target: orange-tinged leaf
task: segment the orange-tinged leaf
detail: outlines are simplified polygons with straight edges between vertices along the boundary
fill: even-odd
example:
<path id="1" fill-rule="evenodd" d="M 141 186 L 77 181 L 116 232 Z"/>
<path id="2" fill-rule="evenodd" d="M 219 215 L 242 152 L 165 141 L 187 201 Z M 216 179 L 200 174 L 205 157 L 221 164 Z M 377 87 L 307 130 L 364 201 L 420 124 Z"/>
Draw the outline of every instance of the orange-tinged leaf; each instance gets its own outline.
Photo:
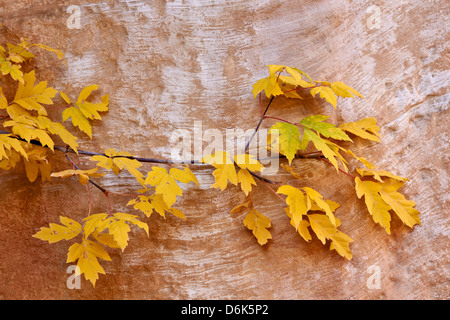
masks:
<path id="1" fill-rule="evenodd" d="M 90 177 L 100 177 L 104 175 L 104 173 L 99 173 L 97 172 L 98 168 L 92 168 L 94 169 L 84 170 L 78 170 L 71 169 L 58 172 L 51 173 L 51 177 L 57 177 L 64 178 L 71 177 L 75 175 L 78 176 L 79 182 L 84 185 L 88 182 Z"/>

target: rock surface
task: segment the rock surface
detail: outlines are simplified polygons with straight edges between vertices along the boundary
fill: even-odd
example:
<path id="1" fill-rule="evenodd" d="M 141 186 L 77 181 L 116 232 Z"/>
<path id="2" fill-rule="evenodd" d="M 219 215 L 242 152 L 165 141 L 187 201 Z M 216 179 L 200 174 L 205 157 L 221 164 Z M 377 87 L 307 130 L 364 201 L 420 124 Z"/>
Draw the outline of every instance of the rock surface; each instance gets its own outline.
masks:
<path id="1" fill-rule="evenodd" d="M 342 223 L 341 230 L 352 237 L 353 260 L 347 261 L 314 238 L 310 244 L 302 240 L 290 226 L 281 202 L 261 183 L 252 197 L 259 209 L 272 220 L 272 240 L 262 248 L 242 224 L 243 216 L 231 217 L 228 211 L 243 200 L 243 194 L 232 187 L 222 192 L 209 188 L 212 182 L 211 169 L 194 168 L 200 182 L 200 188 L 188 185 L 178 206 L 187 216 L 186 222 L 169 216 L 165 220 L 155 214 L 146 220 L 150 226 L 150 238 L 136 229 L 125 252 L 111 251 L 112 262 L 103 263 L 107 276 L 101 275 L 95 289 L 82 279 L 81 289 L 68 290 L 66 255 L 69 244 L 64 242 L 50 245 L 31 237 L 40 227 L 58 221 L 59 214 L 81 220 L 88 212 L 88 192 L 74 180 L 28 183 L 22 167 L 0 174 L 0 299 L 449 299 L 449 215 L 448 159 L 450 83 L 449 18 L 449 1 L 381 1 L 341 0 L 299 1 L 295 0 L 153 1 L 52 1 L 0 0 L 0 43 L 15 42 L 23 36 L 65 51 L 68 69 L 53 56 L 38 51 L 34 65 L 40 78 L 74 96 L 86 85 L 99 83 L 102 94 L 110 93 L 110 112 L 95 125 L 93 141 L 80 135 L 80 149 L 94 151 L 114 148 L 145 157 L 170 158 L 172 132 L 177 129 L 193 130 L 195 121 L 200 121 L 204 130 L 253 129 L 258 121 L 260 107 L 251 92 L 252 83 L 267 74 L 266 64 L 282 64 L 299 67 L 320 80 L 343 81 L 365 95 L 365 100 L 339 100 L 337 111 L 319 99 L 296 101 L 280 99 L 271 115 L 298 120 L 309 113 L 326 114 L 336 123 L 374 116 L 381 128 L 382 143 L 374 144 L 357 140 L 353 150 L 382 168 L 411 179 L 402 189 L 406 197 L 415 201 L 421 214 L 422 225 L 411 230 L 394 217 L 391 236 L 373 222 L 362 201 L 356 198 L 353 180 L 317 160 L 298 160 L 293 165 L 303 177 L 302 185 L 309 186 L 342 205 L 335 213 Z M 129 192 L 132 180 L 126 177 L 120 179 L 108 178 L 102 183 L 113 192 Z M 104 212 L 109 207 L 105 197 L 94 190 L 92 212 Z M 72 28 L 67 10 L 73 4 L 80 9 L 80 29 Z M 116 196 L 112 200 L 114 209 L 131 211 L 125 205 L 129 199 Z M 68 168 L 62 154 L 54 154 L 55 170 Z M 380 276 L 379 287 L 371 282 L 376 273 Z M 80 158 L 80 166 L 89 166 L 88 158 Z M 274 121 L 265 120 L 262 128 L 268 128 Z M 282 171 L 279 177 L 287 182 L 289 177 Z"/>

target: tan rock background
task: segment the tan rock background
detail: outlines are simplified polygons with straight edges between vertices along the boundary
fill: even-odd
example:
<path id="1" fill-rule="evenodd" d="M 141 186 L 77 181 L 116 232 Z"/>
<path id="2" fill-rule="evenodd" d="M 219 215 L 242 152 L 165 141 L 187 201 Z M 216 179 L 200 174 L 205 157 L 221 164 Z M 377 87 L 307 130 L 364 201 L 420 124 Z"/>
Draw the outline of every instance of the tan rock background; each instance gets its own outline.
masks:
<path id="1" fill-rule="evenodd" d="M 351 246 L 354 258 L 348 262 L 315 238 L 311 243 L 304 242 L 293 230 L 278 198 L 260 183 L 254 195 L 256 207 L 271 219 L 273 240 L 261 248 L 242 224 L 243 216 L 230 217 L 229 210 L 243 199 L 243 193 L 232 187 L 223 192 L 208 188 L 213 180 L 210 169 L 194 168 L 200 182 L 200 188 L 188 184 L 178 205 L 188 217 L 185 222 L 170 216 L 165 220 L 155 214 L 149 219 L 150 237 L 135 229 L 130 244 L 123 253 L 111 251 L 112 262 L 102 263 L 108 275 L 101 275 L 95 289 L 83 279 L 80 289 L 68 290 L 65 258 L 70 243 L 62 242 L 50 245 L 31 237 L 40 227 L 57 221 L 60 214 L 79 220 L 88 214 L 88 192 L 74 180 L 29 183 L 21 166 L 10 172 L 0 172 L 0 299 L 449 299 L 449 260 L 448 149 L 450 64 L 449 45 L 449 1 L 274 0 L 174 1 L 55 1 L 0 0 L 1 43 L 18 41 L 21 36 L 64 50 L 68 64 L 68 69 L 53 56 L 36 50 L 35 67 L 40 78 L 74 96 L 86 85 L 99 83 L 102 94 L 110 93 L 110 112 L 95 127 L 92 141 L 80 134 L 80 149 L 94 151 L 114 148 L 145 157 L 170 157 L 170 135 L 176 129 L 193 130 L 194 121 L 202 121 L 203 129 L 252 129 L 258 121 L 259 107 L 251 92 L 252 83 L 267 74 L 266 64 L 282 64 L 299 67 L 319 80 L 344 81 L 365 95 L 366 100 L 339 100 L 337 110 L 319 99 L 308 98 L 302 102 L 278 99 L 270 111 L 271 115 L 297 120 L 308 114 L 327 114 L 336 123 L 372 116 L 378 119 L 383 139 L 379 145 L 356 140 L 353 150 L 379 166 L 411 179 L 403 188 L 404 195 L 416 202 L 423 225 L 410 230 L 394 217 L 390 237 L 372 221 L 361 200 L 356 197 L 351 179 L 316 160 L 297 160 L 293 165 L 304 178 L 303 183 L 342 205 L 335 214 L 342 222 L 341 230 L 355 239 Z M 112 191 L 129 193 L 133 179 L 108 177 L 101 183 Z M 81 29 L 68 29 L 69 5 L 80 7 Z M 93 212 L 106 212 L 108 204 L 104 196 L 93 189 Z M 380 273 L 380 288 L 369 287 L 373 265 Z M 114 210 L 131 210 L 125 207 L 128 198 L 113 196 Z M 55 170 L 69 168 L 61 154 L 54 154 Z M 80 158 L 80 166 L 89 167 L 88 158 Z M 262 128 L 268 128 L 274 121 L 265 120 Z M 289 177 L 282 172 L 281 179 L 288 182 Z"/>

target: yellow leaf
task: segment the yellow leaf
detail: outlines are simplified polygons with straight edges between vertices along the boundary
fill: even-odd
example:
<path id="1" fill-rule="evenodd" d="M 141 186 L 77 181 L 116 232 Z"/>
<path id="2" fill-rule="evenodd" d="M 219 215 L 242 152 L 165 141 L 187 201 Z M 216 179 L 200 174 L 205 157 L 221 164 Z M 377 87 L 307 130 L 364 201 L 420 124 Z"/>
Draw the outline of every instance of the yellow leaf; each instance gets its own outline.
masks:
<path id="1" fill-rule="evenodd" d="M 302 215 L 306 215 L 308 210 L 310 209 L 311 203 L 308 204 L 306 198 L 303 194 L 301 190 L 296 188 L 289 185 L 284 185 L 278 188 L 277 192 L 282 194 L 287 195 L 286 202 L 289 207 L 289 211 L 291 215 L 293 222 L 293 226 L 297 229 L 302 219 Z"/>
<path id="2" fill-rule="evenodd" d="M 89 121 L 94 119 L 101 120 L 100 112 L 104 112 L 108 111 L 109 95 L 106 95 L 101 98 L 101 102 L 95 103 L 87 102 L 86 100 L 90 95 L 93 91 L 98 89 L 98 85 L 91 85 L 82 89 L 76 102 L 72 103 L 70 98 L 64 93 L 60 91 L 60 94 L 69 106 L 69 107 L 64 110 L 62 114 L 63 116 L 63 121 L 65 121 L 71 117 L 72 124 L 77 127 L 83 132 L 85 132 L 92 139 L 92 128 Z"/>
<path id="3" fill-rule="evenodd" d="M 282 70 L 286 67 L 283 65 L 268 65 L 266 66 L 270 69 L 269 70 L 270 75 L 274 75 L 279 72 L 284 71 Z"/>
<path id="4" fill-rule="evenodd" d="M 365 98 L 361 94 L 351 87 L 340 81 L 335 82 L 331 83 L 331 88 L 335 93 L 337 95 L 341 97 L 348 98 L 353 98 L 357 96 L 358 97 Z"/>
<path id="5" fill-rule="evenodd" d="M 308 228 L 310 225 L 310 223 L 306 220 L 301 220 L 298 226 L 297 231 L 300 235 L 305 241 L 310 242 L 312 239 L 312 237 L 310 233 Z M 287 214 L 290 219 L 292 217 L 288 207 L 286 207 L 285 210 Z M 295 225 L 292 219 L 290 220 L 290 224 L 294 227 L 295 227 Z"/>
<path id="6" fill-rule="evenodd" d="M 333 214 L 333 212 L 328 204 L 323 200 L 323 196 L 319 193 L 311 188 L 307 187 L 305 187 L 301 189 L 303 189 L 311 200 L 312 201 L 316 203 L 319 208 L 323 210 L 329 218 L 332 223 L 332 224 L 336 226 L 336 219 Z"/>
<path id="7" fill-rule="evenodd" d="M 303 137 L 301 143 L 301 148 L 304 150 L 310 141 L 312 141 L 316 149 L 322 151 L 322 153 L 332 164 L 336 169 L 337 172 L 338 170 L 338 166 L 337 161 L 334 156 L 339 156 L 327 145 L 327 141 L 318 136 L 318 135 L 309 129 L 305 127 Z"/>
<path id="8" fill-rule="evenodd" d="M 256 82 L 253 86 L 253 90 L 252 91 L 253 93 L 255 98 L 260 92 L 264 91 L 267 98 L 269 98 L 273 95 L 274 96 L 276 96 L 284 94 L 282 90 L 276 74 L 273 74 L 266 78 L 261 79 Z"/>
<path id="9" fill-rule="evenodd" d="M 42 104 L 47 105 L 52 105 L 53 103 L 52 98 L 54 98 L 57 92 L 55 88 L 47 87 L 47 81 L 43 81 L 34 86 L 36 79 L 34 70 L 24 75 L 24 79 L 25 83 L 21 85 L 20 83 L 13 102 L 19 105 L 27 110 L 33 110 L 37 111 L 39 115 L 47 115 L 46 111 Z"/>
<path id="10" fill-rule="evenodd" d="M 97 240 L 100 244 L 102 244 L 111 248 L 119 248 L 119 246 L 112 235 L 108 233 L 99 233 L 96 231 L 95 230 L 92 234 L 92 235 L 96 241 Z"/>
<path id="11" fill-rule="evenodd" d="M 3 93 L 2 88 L 1 86 L 0 89 L 0 109 L 6 109 L 8 106 L 8 102 L 6 98 Z"/>
<path id="12" fill-rule="evenodd" d="M 343 130 L 351 133 L 365 139 L 373 141 L 380 142 L 380 134 L 378 133 L 380 129 L 377 125 L 377 119 L 370 117 L 369 118 L 365 118 L 355 122 L 343 123 L 338 127 Z"/>
<path id="13" fill-rule="evenodd" d="M 402 221 L 406 225 L 411 228 L 413 228 L 415 224 L 421 225 L 419 216 L 420 212 L 414 208 L 415 202 L 406 199 L 401 193 L 396 191 L 403 186 L 404 182 L 397 182 L 392 180 L 387 183 L 385 183 L 380 191 L 381 198 L 387 203 Z"/>
<path id="14" fill-rule="evenodd" d="M 238 181 L 241 185 L 241 189 L 243 190 L 247 196 L 252 189 L 252 185 L 256 185 L 256 183 L 252 176 L 247 169 L 240 169 L 237 176 Z"/>
<path id="15" fill-rule="evenodd" d="M 234 160 L 237 165 L 242 169 L 247 169 L 251 171 L 255 171 L 260 172 L 264 169 L 263 165 L 252 155 L 246 154 L 240 154 L 235 156 L 234 155 Z"/>
<path id="16" fill-rule="evenodd" d="M 325 201 L 328 205 L 332 212 L 335 212 L 337 208 L 341 207 L 340 206 L 337 202 L 327 199 Z M 323 211 L 324 213 L 324 209 L 320 208 L 316 203 L 313 203 L 311 206 L 310 210 L 313 211 Z"/>
<path id="17" fill-rule="evenodd" d="M 137 226 L 138 227 L 145 230 L 148 236 L 149 234 L 149 228 L 147 224 L 138 219 L 138 216 L 125 213 L 118 212 L 114 214 L 115 219 L 116 218 L 122 220 Z"/>
<path id="18" fill-rule="evenodd" d="M 92 92 L 93 91 L 97 90 L 99 86 L 97 85 L 91 85 L 82 89 L 76 102 L 76 103 L 80 103 L 86 100 Z"/>
<path id="19" fill-rule="evenodd" d="M 383 177 L 387 177 L 400 181 L 409 181 L 409 179 L 399 176 L 396 175 L 391 172 L 384 170 L 368 170 L 361 168 L 356 168 L 357 171 L 362 177 L 367 176 L 372 176 L 377 180 L 381 182 L 385 182 L 381 179 L 382 175 Z"/>
<path id="20" fill-rule="evenodd" d="M 21 155 L 26 159 L 28 159 L 28 155 L 22 146 L 19 140 L 12 138 L 10 134 L 0 134 L 0 160 L 5 158 L 9 158 L 5 150 L 9 150 L 13 149 Z"/>
<path id="21" fill-rule="evenodd" d="M 107 226 L 108 222 L 106 219 L 108 215 L 105 213 L 99 213 L 97 214 L 93 214 L 83 219 L 85 222 L 83 229 L 84 233 L 84 237 L 86 238 L 97 229 L 100 229 L 96 231 L 99 232 L 103 231 Z"/>
<path id="22" fill-rule="evenodd" d="M 29 46 L 36 46 L 40 48 L 50 52 L 55 53 L 58 58 L 58 59 L 63 60 L 67 67 L 67 62 L 65 61 L 63 52 L 57 49 L 55 49 L 47 45 L 42 44 L 38 43 L 36 44 L 32 44 Z M 26 46 L 25 47 L 26 49 Z"/>
<path id="23" fill-rule="evenodd" d="M 130 159 L 122 157 L 114 157 L 113 160 L 114 164 L 121 170 L 125 169 L 143 186 L 145 186 L 144 179 L 144 175 L 138 170 L 142 165 L 138 160 L 134 159 Z"/>
<path id="24" fill-rule="evenodd" d="M 24 73 L 20 70 L 21 66 L 20 65 L 12 64 L 10 61 L 0 58 L 0 69 L 3 75 L 5 75 L 9 74 L 15 81 L 19 81 L 22 85 L 24 83 L 23 74 Z"/>
<path id="25" fill-rule="evenodd" d="M 173 168 L 170 170 L 170 174 L 165 168 L 156 167 L 152 167 L 152 171 L 148 172 L 147 176 L 144 183 L 152 186 L 156 186 L 155 193 L 162 195 L 164 201 L 169 208 L 176 202 L 176 197 L 182 195 L 182 190 L 177 184 L 175 179 L 172 174 L 184 181 L 193 181 L 192 177 L 189 173 Z"/>
<path id="26" fill-rule="evenodd" d="M 267 243 L 268 239 L 272 239 L 271 233 L 267 229 L 271 227 L 270 219 L 263 215 L 255 209 L 251 209 L 248 213 L 244 219 L 243 223 L 248 229 L 252 231 L 253 234 L 256 238 L 258 242 L 261 246 Z"/>
<path id="27" fill-rule="evenodd" d="M 12 132 L 16 135 L 28 142 L 32 140 L 39 140 L 42 146 L 48 146 L 52 151 L 54 148 L 54 142 L 45 130 L 39 129 L 35 127 L 35 123 L 30 119 L 28 119 L 24 116 L 19 116 L 14 120 L 9 120 L 4 122 L 3 125 L 5 127 L 12 127 Z"/>
<path id="28" fill-rule="evenodd" d="M 213 175 L 215 179 L 215 183 L 210 187 L 219 188 L 223 190 L 227 187 L 228 181 L 233 184 L 237 186 L 238 180 L 234 164 L 228 152 L 220 151 L 216 151 L 213 155 L 205 156 L 202 160 L 203 163 L 209 163 L 217 169 L 213 171 Z"/>
<path id="29" fill-rule="evenodd" d="M 30 182 L 34 182 L 40 171 L 42 180 L 43 181 L 47 180 L 50 181 L 51 168 L 51 164 L 46 160 L 47 150 L 41 147 L 35 146 L 31 148 L 29 144 L 27 147 L 28 160 L 24 161 L 26 173 L 28 178 Z"/>
<path id="30" fill-rule="evenodd" d="M 108 226 L 109 234 L 113 235 L 114 239 L 117 243 L 120 249 L 123 251 L 127 245 L 129 239 L 128 234 L 131 230 L 128 224 L 123 220 L 110 217 L 110 222 Z"/>
<path id="31" fill-rule="evenodd" d="M 241 213 L 247 209 L 250 207 L 248 206 L 252 203 L 249 201 L 247 201 L 243 203 L 236 206 L 232 209 L 231 208 L 230 214 Z"/>
<path id="32" fill-rule="evenodd" d="M 92 168 L 94 169 L 84 170 L 77 170 L 71 169 L 58 172 L 51 173 L 51 177 L 57 177 L 64 178 L 71 177 L 75 175 L 77 175 L 79 179 L 79 182 L 84 185 L 89 181 L 89 177 L 100 177 L 104 175 L 104 173 L 97 173 L 98 168 Z"/>
<path id="33" fill-rule="evenodd" d="M 184 167 L 183 171 L 179 169 L 175 168 L 171 168 L 170 171 L 170 176 L 179 181 L 183 183 L 195 182 L 194 183 L 199 187 L 199 183 L 197 179 L 190 169 L 188 167 Z"/>
<path id="34" fill-rule="evenodd" d="M 355 187 L 358 198 L 361 199 L 364 195 L 366 206 L 374 221 L 382 226 L 389 235 L 390 233 L 390 225 L 391 217 L 389 211 L 392 207 L 384 201 L 380 194 L 382 187 L 380 184 L 370 181 L 363 181 L 356 177 L 355 180 L 356 185 Z"/>
<path id="35" fill-rule="evenodd" d="M 352 258 L 352 254 L 349 245 L 353 240 L 347 235 L 339 231 L 335 225 L 331 222 L 328 216 L 321 214 L 308 214 L 309 221 L 312 229 L 321 242 L 325 244 L 327 240 L 331 240 L 330 249 L 331 250 L 335 249 L 339 254 L 349 260 Z"/>
<path id="36" fill-rule="evenodd" d="M 99 263 L 97 257 L 107 261 L 111 261 L 110 257 L 103 247 L 99 244 L 88 239 L 83 239 L 82 243 L 74 243 L 69 249 L 66 262 L 69 263 L 74 262 L 78 260 L 77 265 L 79 268 L 79 275 L 84 273 L 85 279 L 91 282 L 94 287 L 97 279 L 98 281 L 98 273 L 105 274 L 104 270 Z"/>
<path id="37" fill-rule="evenodd" d="M 78 127 L 81 131 L 85 133 L 92 139 L 92 128 L 88 120 L 82 113 L 78 108 L 72 107 L 67 107 L 63 112 L 62 114 L 64 122 L 70 118 L 72 123 L 75 127 Z"/>
<path id="38" fill-rule="evenodd" d="M 301 180 L 303 179 L 299 174 L 294 171 L 292 167 L 288 166 L 289 165 L 280 164 L 280 165 L 284 170 L 288 172 L 294 177 L 297 179 Z"/>
<path id="39" fill-rule="evenodd" d="M 330 87 L 325 86 L 322 86 L 318 87 L 312 88 L 310 92 L 313 97 L 319 92 L 320 98 L 323 98 L 328 102 L 333 105 L 336 110 L 337 106 L 337 98 L 334 92 Z"/>
<path id="40" fill-rule="evenodd" d="M 50 223 L 48 228 L 46 227 L 41 227 L 39 232 L 38 232 L 32 236 L 44 241 L 48 241 L 50 243 L 54 243 L 64 239 L 65 240 L 69 240 L 77 236 L 81 231 L 81 225 L 77 222 L 71 219 L 66 217 L 60 216 L 60 221 L 63 225 L 56 224 Z"/>

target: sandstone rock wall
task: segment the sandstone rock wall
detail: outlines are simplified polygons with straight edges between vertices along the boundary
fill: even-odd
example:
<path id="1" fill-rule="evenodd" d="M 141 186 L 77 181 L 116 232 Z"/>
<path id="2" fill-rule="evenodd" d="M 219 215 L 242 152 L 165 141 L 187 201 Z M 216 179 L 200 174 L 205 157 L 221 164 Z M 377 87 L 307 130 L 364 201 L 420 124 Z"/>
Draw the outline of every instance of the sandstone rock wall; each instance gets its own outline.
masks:
<path id="1" fill-rule="evenodd" d="M 328 115 L 336 123 L 374 116 L 381 128 L 382 141 L 379 145 L 356 140 L 354 150 L 382 168 L 410 178 L 403 190 L 405 195 L 416 202 L 423 225 L 410 230 L 394 217 L 390 237 L 371 219 L 362 202 L 356 198 L 352 180 L 323 163 L 313 160 L 295 161 L 294 166 L 304 178 L 304 183 L 341 204 L 336 214 L 342 222 L 341 230 L 352 237 L 353 260 L 347 261 L 321 244 L 317 238 L 307 244 L 293 230 L 278 198 L 262 184 L 253 195 L 258 208 L 271 218 L 273 241 L 261 248 L 242 224 L 242 217 L 231 218 L 228 211 L 244 197 L 232 187 L 223 192 L 208 188 L 212 182 L 211 169 L 195 168 L 201 187 L 187 186 L 179 206 L 187 216 L 187 221 L 154 215 L 149 219 L 150 237 L 136 230 L 125 252 L 111 252 L 112 262 L 103 263 L 107 274 L 99 279 L 95 289 L 83 279 L 81 289 L 67 289 L 66 243 L 48 244 L 31 237 L 40 227 L 57 221 L 60 214 L 81 220 L 88 212 L 88 192 L 74 180 L 28 183 L 22 167 L 0 174 L 0 299 L 449 299 L 449 253 L 448 156 L 449 100 L 449 2 L 444 0 L 429 1 L 293 0 L 254 0 L 100 1 L 0 0 L 0 43 L 14 42 L 23 36 L 65 51 L 68 69 L 53 56 L 38 51 L 35 67 L 39 76 L 57 88 L 75 96 L 87 84 L 99 84 L 102 94 L 110 93 L 110 112 L 94 127 L 94 140 L 80 136 L 80 149 L 94 151 L 114 148 L 145 157 L 170 157 L 172 132 L 178 128 L 193 132 L 194 121 L 201 121 L 203 129 L 252 129 L 259 119 L 259 107 L 251 92 L 252 83 L 267 74 L 266 64 L 282 64 L 299 67 L 319 80 L 344 81 L 366 96 L 365 100 L 339 100 L 337 111 L 319 99 L 307 99 L 301 102 L 280 99 L 271 114 L 296 120 L 311 113 Z M 127 192 L 132 179 L 111 177 L 102 182 L 112 191 Z M 104 196 L 95 190 L 93 194 L 93 212 L 104 212 L 109 204 Z M 73 5 L 80 9 L 80 25 L 70 18 L 67 8 Z M 62 154 L 54 154 L 55 169 L 67 169 L 67 164 Z M 116 210 L 126 210 L 126 199 L 116 196 L 112 200 Z M 370 285 L 374 273 L 380 274 L 380 286 Z M 88 166 L 87 158 L 80 158 L 79 166 Z M 266 120 L 261 127 L 268 128 L 273 122 Z M 289 176 L 281 172 L 281 178 L 288 182 Z"/>

